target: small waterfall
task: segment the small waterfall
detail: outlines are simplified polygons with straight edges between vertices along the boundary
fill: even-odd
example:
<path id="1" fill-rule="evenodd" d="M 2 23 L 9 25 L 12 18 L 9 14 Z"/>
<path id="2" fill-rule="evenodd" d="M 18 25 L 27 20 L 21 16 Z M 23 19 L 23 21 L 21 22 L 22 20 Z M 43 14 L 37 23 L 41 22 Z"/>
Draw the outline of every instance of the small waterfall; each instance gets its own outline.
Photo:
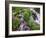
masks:
<path id="1" fill-rule="evenodd" d="M 20 20 L 20 25 L 19 30 L 22 31 L 26 30 L 30 30 L 30 28 L 26 25 L 28 24 L 24 21 L 23 17 L 23 14 L 22 13 L 18 15 L 21 17 Z"/>
<path id="2" fill-rule="evenodd" d="M 40 24 L 40 14 L 35 11 L 34 9 L 30 9 L 32 12 L 33 10 L 33 14 L 34 12 L 37 16 L 35 21 L 33 22 L 37 22 L 35 23 Z"/>

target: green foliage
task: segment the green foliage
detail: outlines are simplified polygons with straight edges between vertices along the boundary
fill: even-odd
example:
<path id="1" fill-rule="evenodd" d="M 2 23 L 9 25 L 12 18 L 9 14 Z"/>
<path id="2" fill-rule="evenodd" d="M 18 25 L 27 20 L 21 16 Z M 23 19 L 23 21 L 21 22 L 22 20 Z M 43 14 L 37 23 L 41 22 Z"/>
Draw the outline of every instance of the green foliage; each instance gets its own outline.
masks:
<path id="1" fill-rule="evenodd" d="M 40 25 L 36 23 L 33 23 L 32 26 L 32 30 L 40 30 Z"/>
<path id="2" fill-rule="evenodd" d="M 24 15 L 24 20 L 28 22 L 30 18 L 31 14 L 31 13 L 30 9 L 25 9 L 24 12 L 23 17 Z"/>
<path id="3" fill-rule="evenodd" d="M 14 16 L 18 15 L 21 11 L 21 8 L 19 7 L 12 7 L 12 12 L 15 13 Z"/>
<path id="4" fill-rule="evenodd" d="M 14 28 L 18 28 L 20 23 L 18 18 L 14 19 L 16 20 L 12 20 L 13 29 Z"/>
<path id="5" fill-rule="evenodd" d="M 31 16 L 30 18 L 31 18 L 28 22 L 28 27 L 29 25 L 30 29 L 35 30 L 40 30 L 40 25 L 34 22 L 34 20 Z"/>
<path id="6" fill-rule="evenodd" d="M 33 16 L 31 16 L 28 22 L 28 25 L 31 29 L 32 27 L 33 22 L 34 24 L 34 19 L 31 17 Z"/>

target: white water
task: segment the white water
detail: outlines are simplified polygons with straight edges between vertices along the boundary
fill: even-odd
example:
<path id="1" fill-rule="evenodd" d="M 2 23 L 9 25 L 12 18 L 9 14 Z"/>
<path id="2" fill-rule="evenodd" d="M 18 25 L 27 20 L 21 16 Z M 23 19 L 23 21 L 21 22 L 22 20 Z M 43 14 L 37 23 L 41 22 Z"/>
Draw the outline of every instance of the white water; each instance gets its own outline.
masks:
<path id="1" fill-rule="evenodd" d="M 32 11 L 34 12 L 32 13 L 36 13 L 37 17 L 35 21 L 33 22 L 37 22 L 35 23 L 40 24 L 40 14 L 35 11 L 34 9 L 29 9 Z"/>

